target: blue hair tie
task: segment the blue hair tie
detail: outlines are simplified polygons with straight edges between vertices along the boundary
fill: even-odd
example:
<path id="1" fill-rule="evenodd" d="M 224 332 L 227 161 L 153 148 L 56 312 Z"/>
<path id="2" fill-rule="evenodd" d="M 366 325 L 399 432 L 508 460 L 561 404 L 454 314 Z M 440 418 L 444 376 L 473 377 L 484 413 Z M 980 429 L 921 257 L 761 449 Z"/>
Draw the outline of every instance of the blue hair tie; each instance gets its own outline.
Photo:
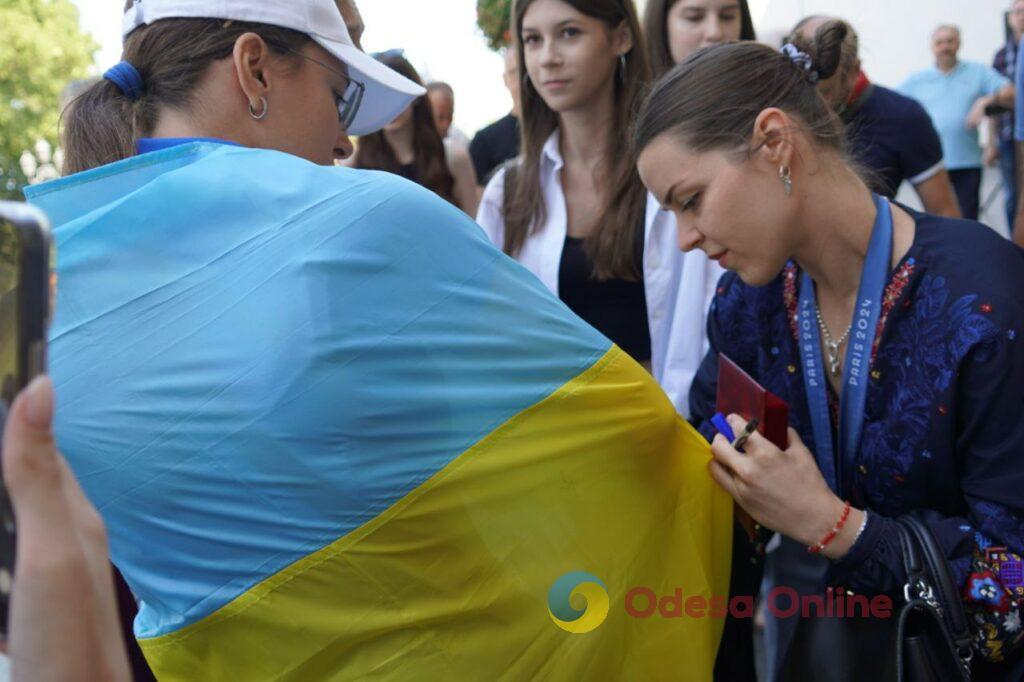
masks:
<path id="1" fill-rule="evenodd" d="M 787 43 L 781 48 L 780 52 L 786 56 L 797 66 L 807 73 L 808 78 L 812 84 L 817 83 L 820 77 L 818 72 L 814 66 L 812 57 L 805 52 L 801 51 L 798 47 L 791 43 Z"/>
<path id="2" fill-rule="evenodd" d="M 121 61 L 104 73 L 104 78 L 115 84 L 129 100 L 134 101 L 138 100 L 142 96 L 144 89 L 144 83 L 141 75 L 133 65 L 126 61 Z"/>

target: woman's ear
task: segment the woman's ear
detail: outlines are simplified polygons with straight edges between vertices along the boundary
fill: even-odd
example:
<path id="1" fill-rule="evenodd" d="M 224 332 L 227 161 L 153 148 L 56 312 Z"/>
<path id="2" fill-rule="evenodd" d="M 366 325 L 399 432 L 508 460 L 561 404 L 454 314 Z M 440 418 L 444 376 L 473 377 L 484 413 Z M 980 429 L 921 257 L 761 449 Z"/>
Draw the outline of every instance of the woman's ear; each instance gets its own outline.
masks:
<path id="1" fill-rule="evenodd" d="M 795 152 L 796 134 L 797 128 L 791 118 L 782 110 L 774 107 L 763 110 L 758 116 L 755 121 L 751 139 L 752 143 L 751 147 L 770 165 L 777 167 L 789 167 Z"/>
<path id="2" fill-rule="evenodd" d="M 622 56 L 627 54 L 635 47 L 635 38 L 631 29 L 626 21 L 622 21 L 613 31 L 613 49 L 616 56 Z"/>
<path id="3" fill-rule="evenodd" d="M 239 85 L 245 96 L 249 100 L 252 110 L 259 111 L 262 105 L 261 100 L 266 100 L 270 87 L 270 75 L 267 67 L 270 56 L 270 50 L 265 42 L 258 34 L 249 32 L 244 34 L 237 39 L 235 43 L 232 56 L 234 68 Z"/>

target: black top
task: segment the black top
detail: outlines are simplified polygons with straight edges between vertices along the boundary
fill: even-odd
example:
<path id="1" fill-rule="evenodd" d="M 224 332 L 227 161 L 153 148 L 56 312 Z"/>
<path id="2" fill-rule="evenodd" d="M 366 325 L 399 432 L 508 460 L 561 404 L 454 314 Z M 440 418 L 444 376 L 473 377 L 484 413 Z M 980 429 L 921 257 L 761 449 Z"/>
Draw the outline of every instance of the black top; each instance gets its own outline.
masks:
<path id="1" fill-rule="evenodd" d="M 851 148 L 856 159 L 877 174 L 875 190 L 890 198 L 895 197 L 902 181 L 912 179 L 933 168 L 943 160 L 943 152 L 939 136 L 929 115 L 918 101 L 887 88 L 872 84 L 846 114 Z"/>
<path id="2" fill-rule="evenodd" d="M 576 314 L 607 337 L 638 362 L 650 361 L 652 356 L 644 283 L 640 281 L 634 282 L 620 279 L 598 280 L 592 277 L 593 269 L 592 264 L 584 248 L 584 240 L 566 236 L 559 272 L 559 297 Z"/>
<path id="3" fill-rule="evenodd" d="M 515 157 L 519 154 L 520 136 L 518 119 L 510 114 L 482 129 L 474 136 L 469 149 L 478 181 L 481 186 L 486 185 L 494 171 L 506 161 Z"/>
<path id="4" fill-rule="evenodd" d="M 419 179 L 414 162 L 409 164 L 400 164 L 399 170 L 397 174 L 413 182 L 419 183 Z"/>

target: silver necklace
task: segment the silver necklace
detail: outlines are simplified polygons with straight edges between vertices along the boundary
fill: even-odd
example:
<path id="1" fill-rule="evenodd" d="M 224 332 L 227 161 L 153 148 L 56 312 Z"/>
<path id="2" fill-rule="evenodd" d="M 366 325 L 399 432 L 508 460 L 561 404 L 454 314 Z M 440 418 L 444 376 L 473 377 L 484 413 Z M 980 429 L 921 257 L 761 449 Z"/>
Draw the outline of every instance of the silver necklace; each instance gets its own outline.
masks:
<path id="1" fill-rule="evenodd" d="M 841 372 L 840 355 L 839 351 L 841 346 L 846 342 L 852 330 L 852 321 L 843 334 L 838 340 L 833 340 L 831 335 L 824 321 L 820 310 L 820 306 L 816 306 L 815 312 L 819 326 L 823 334 L 831 375 L 837 378 Z"/>

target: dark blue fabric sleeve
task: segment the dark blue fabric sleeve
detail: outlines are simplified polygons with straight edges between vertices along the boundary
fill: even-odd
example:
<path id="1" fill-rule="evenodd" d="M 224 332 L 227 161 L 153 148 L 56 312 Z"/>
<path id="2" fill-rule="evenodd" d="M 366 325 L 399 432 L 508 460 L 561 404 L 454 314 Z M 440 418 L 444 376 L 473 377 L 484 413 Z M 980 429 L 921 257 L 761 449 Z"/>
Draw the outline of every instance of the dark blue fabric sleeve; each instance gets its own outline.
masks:
<path id="1" fill-rule="evenodd" d="M 710 441 L 717 431 L 709 422 L 715 413 L 717 395 L 718 355 L 722 351 L 739 363 L 748 354 L 737 348 L 737 339 L 722 330 L 736 326 L 730 322 L 737 316 L 745 314 L 743 302 L 745 288 L 735 273 L 727 272 L 720 278 L 715 296 L 710 307 L 707 324 L 707 331 L 709 342 L 709 350 L 702 362 L 692 384 L 689 398 L 691 414 L 690 422 L 696 428 Z"/>
<path id="2" fill-rule="evenodd" d="M 901 129 L 899 158 L 903 177 L 913 180 L 938 165 L 944 157 L 940 138 L 932 120 L 924 108 L 914 100 L 907 112 L 907 122 Z M 925 178 L 917 180 L 916 185 L 929 178 Z"/>

